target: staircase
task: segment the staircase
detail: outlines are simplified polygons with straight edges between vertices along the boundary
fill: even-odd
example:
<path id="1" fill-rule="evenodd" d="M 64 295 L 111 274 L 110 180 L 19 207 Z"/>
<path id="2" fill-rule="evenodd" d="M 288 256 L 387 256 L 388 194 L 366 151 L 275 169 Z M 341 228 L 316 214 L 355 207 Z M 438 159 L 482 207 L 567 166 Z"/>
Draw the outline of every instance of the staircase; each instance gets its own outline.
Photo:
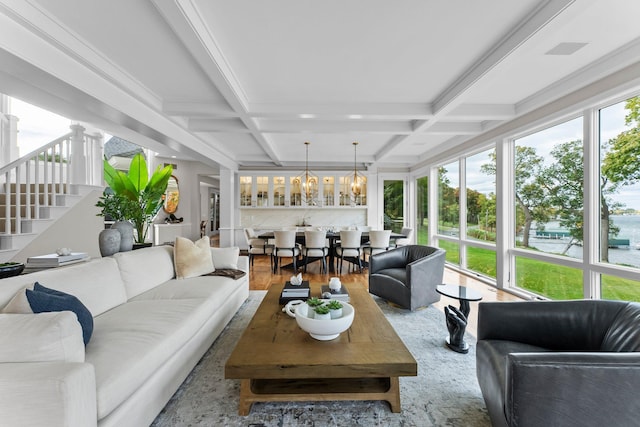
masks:
<path id="1" fill-rule="evenodd" d="M 74 131 L 57 139 L 38 149 L 0 168 L 0 263 L 10 261 L 14 255 L 32 241 L 85 196 L 97 188 L 102 188 L 102 149 L 99 137 L 84 134 L 82 126 L 78 126 Z"/>

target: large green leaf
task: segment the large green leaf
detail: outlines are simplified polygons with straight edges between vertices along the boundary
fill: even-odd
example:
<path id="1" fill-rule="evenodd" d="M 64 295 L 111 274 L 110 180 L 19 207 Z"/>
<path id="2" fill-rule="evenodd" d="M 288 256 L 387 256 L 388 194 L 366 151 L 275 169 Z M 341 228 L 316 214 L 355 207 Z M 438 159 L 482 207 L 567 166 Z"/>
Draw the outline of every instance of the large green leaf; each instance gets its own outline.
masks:
<path id="1" fill-rule="evenodd" d="M 168 165 L 163 168 L 159 165 L 158 165 L 147 185 L 147 189 L 158 192 L 161 194 L 165 193 L 167 185 L 172 173 L 173 173 L 173 169 L 171 165 Z"/>
<path id="2" fill-rule="evenodd" d="M 143 155 L 141 153 L 137 153 L 133 158 L 130 164 L 128 176 L 134 186 L 137 193 L 139 193 L 147 186 L 148 180 L 148 174 L 147 165 Z"/>

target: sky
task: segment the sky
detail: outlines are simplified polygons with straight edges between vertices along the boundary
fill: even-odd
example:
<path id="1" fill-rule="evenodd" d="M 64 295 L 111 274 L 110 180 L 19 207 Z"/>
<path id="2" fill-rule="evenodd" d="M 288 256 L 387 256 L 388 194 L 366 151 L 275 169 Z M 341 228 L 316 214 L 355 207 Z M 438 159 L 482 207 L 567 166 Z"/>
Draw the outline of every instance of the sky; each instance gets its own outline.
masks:
<path id="1" fill-rule="evenodd" d="M 70 132 L 71 120 L 53 113 L 31 105 L 15 98 L 11 98 L 10 105 L 10 114 L 16 116 L 20 119 L 17 124 L 18 130 L 18 144 L 20 156 L 23 156 L 40 147 Z"/>

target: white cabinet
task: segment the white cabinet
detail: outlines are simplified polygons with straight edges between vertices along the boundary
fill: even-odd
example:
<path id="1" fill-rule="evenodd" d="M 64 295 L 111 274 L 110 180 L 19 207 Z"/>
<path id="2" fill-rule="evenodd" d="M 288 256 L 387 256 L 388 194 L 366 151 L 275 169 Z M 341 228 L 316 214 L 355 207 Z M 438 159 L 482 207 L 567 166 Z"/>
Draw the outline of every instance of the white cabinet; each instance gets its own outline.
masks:
<path id="1" fill-rule="evenodd" d="M 357 179 L 354 179 L 354 173 L 337 174 L 333 172 L 321 172 L 316 179 L 317 195 L 309 201 L 303 193 L 304 189 L 302 177 L 298 174 L 282 172 L 271 174 L 263 172 L 244 172 L 239 178 L 239 193 L 238 198 L 240 207 L 260 208 L 283 207 L 287 208 L 330 207 L 340 207 L 367 206 L 367 178 L 358 174 Z"/>

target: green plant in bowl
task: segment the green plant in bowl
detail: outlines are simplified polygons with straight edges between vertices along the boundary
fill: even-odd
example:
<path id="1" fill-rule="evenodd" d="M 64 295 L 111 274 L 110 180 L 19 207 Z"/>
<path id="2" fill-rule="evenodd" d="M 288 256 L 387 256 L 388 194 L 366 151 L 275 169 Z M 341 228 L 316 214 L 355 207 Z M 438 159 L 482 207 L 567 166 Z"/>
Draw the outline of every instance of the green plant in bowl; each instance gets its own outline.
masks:
<path id="1" fill-rule="evenodd" d="M 324 315 L 325 314 L 329 314 L 330 310 L 328 306 L 324 305 L 321 305 L 314 308 L 315 313 L 318 314 Z"/>
<path id="2" fill-rule="evenodd" d="M 323 301 L 316 297 L 308 298 L 306 302 L 308 306 L 313 308 L 316 307 L 321 306 L 325 303 Z"/>
<path id="3" fill-rule="evenodd" d="M 331 319 L 330 310 L 326 305 L 321 305 L 314 308 L 314 319 L 319 320 L 329 320 Z"/>
<path id="4" fill-rule="evenodd" d="M 327 305 L 327 307 L 331 310 L 338 310 L 343 308 L 343 306 L 339 301 L 335 300 L 331 300 Z"/>
<path id="5" fill-rule="evenodd" d="M 330 315 L 331 319 L 338 319 L 342 317 L 343 313 L 343 304 L 336 300 L 332 300 L 326 305 L 330 310 Z"/>

